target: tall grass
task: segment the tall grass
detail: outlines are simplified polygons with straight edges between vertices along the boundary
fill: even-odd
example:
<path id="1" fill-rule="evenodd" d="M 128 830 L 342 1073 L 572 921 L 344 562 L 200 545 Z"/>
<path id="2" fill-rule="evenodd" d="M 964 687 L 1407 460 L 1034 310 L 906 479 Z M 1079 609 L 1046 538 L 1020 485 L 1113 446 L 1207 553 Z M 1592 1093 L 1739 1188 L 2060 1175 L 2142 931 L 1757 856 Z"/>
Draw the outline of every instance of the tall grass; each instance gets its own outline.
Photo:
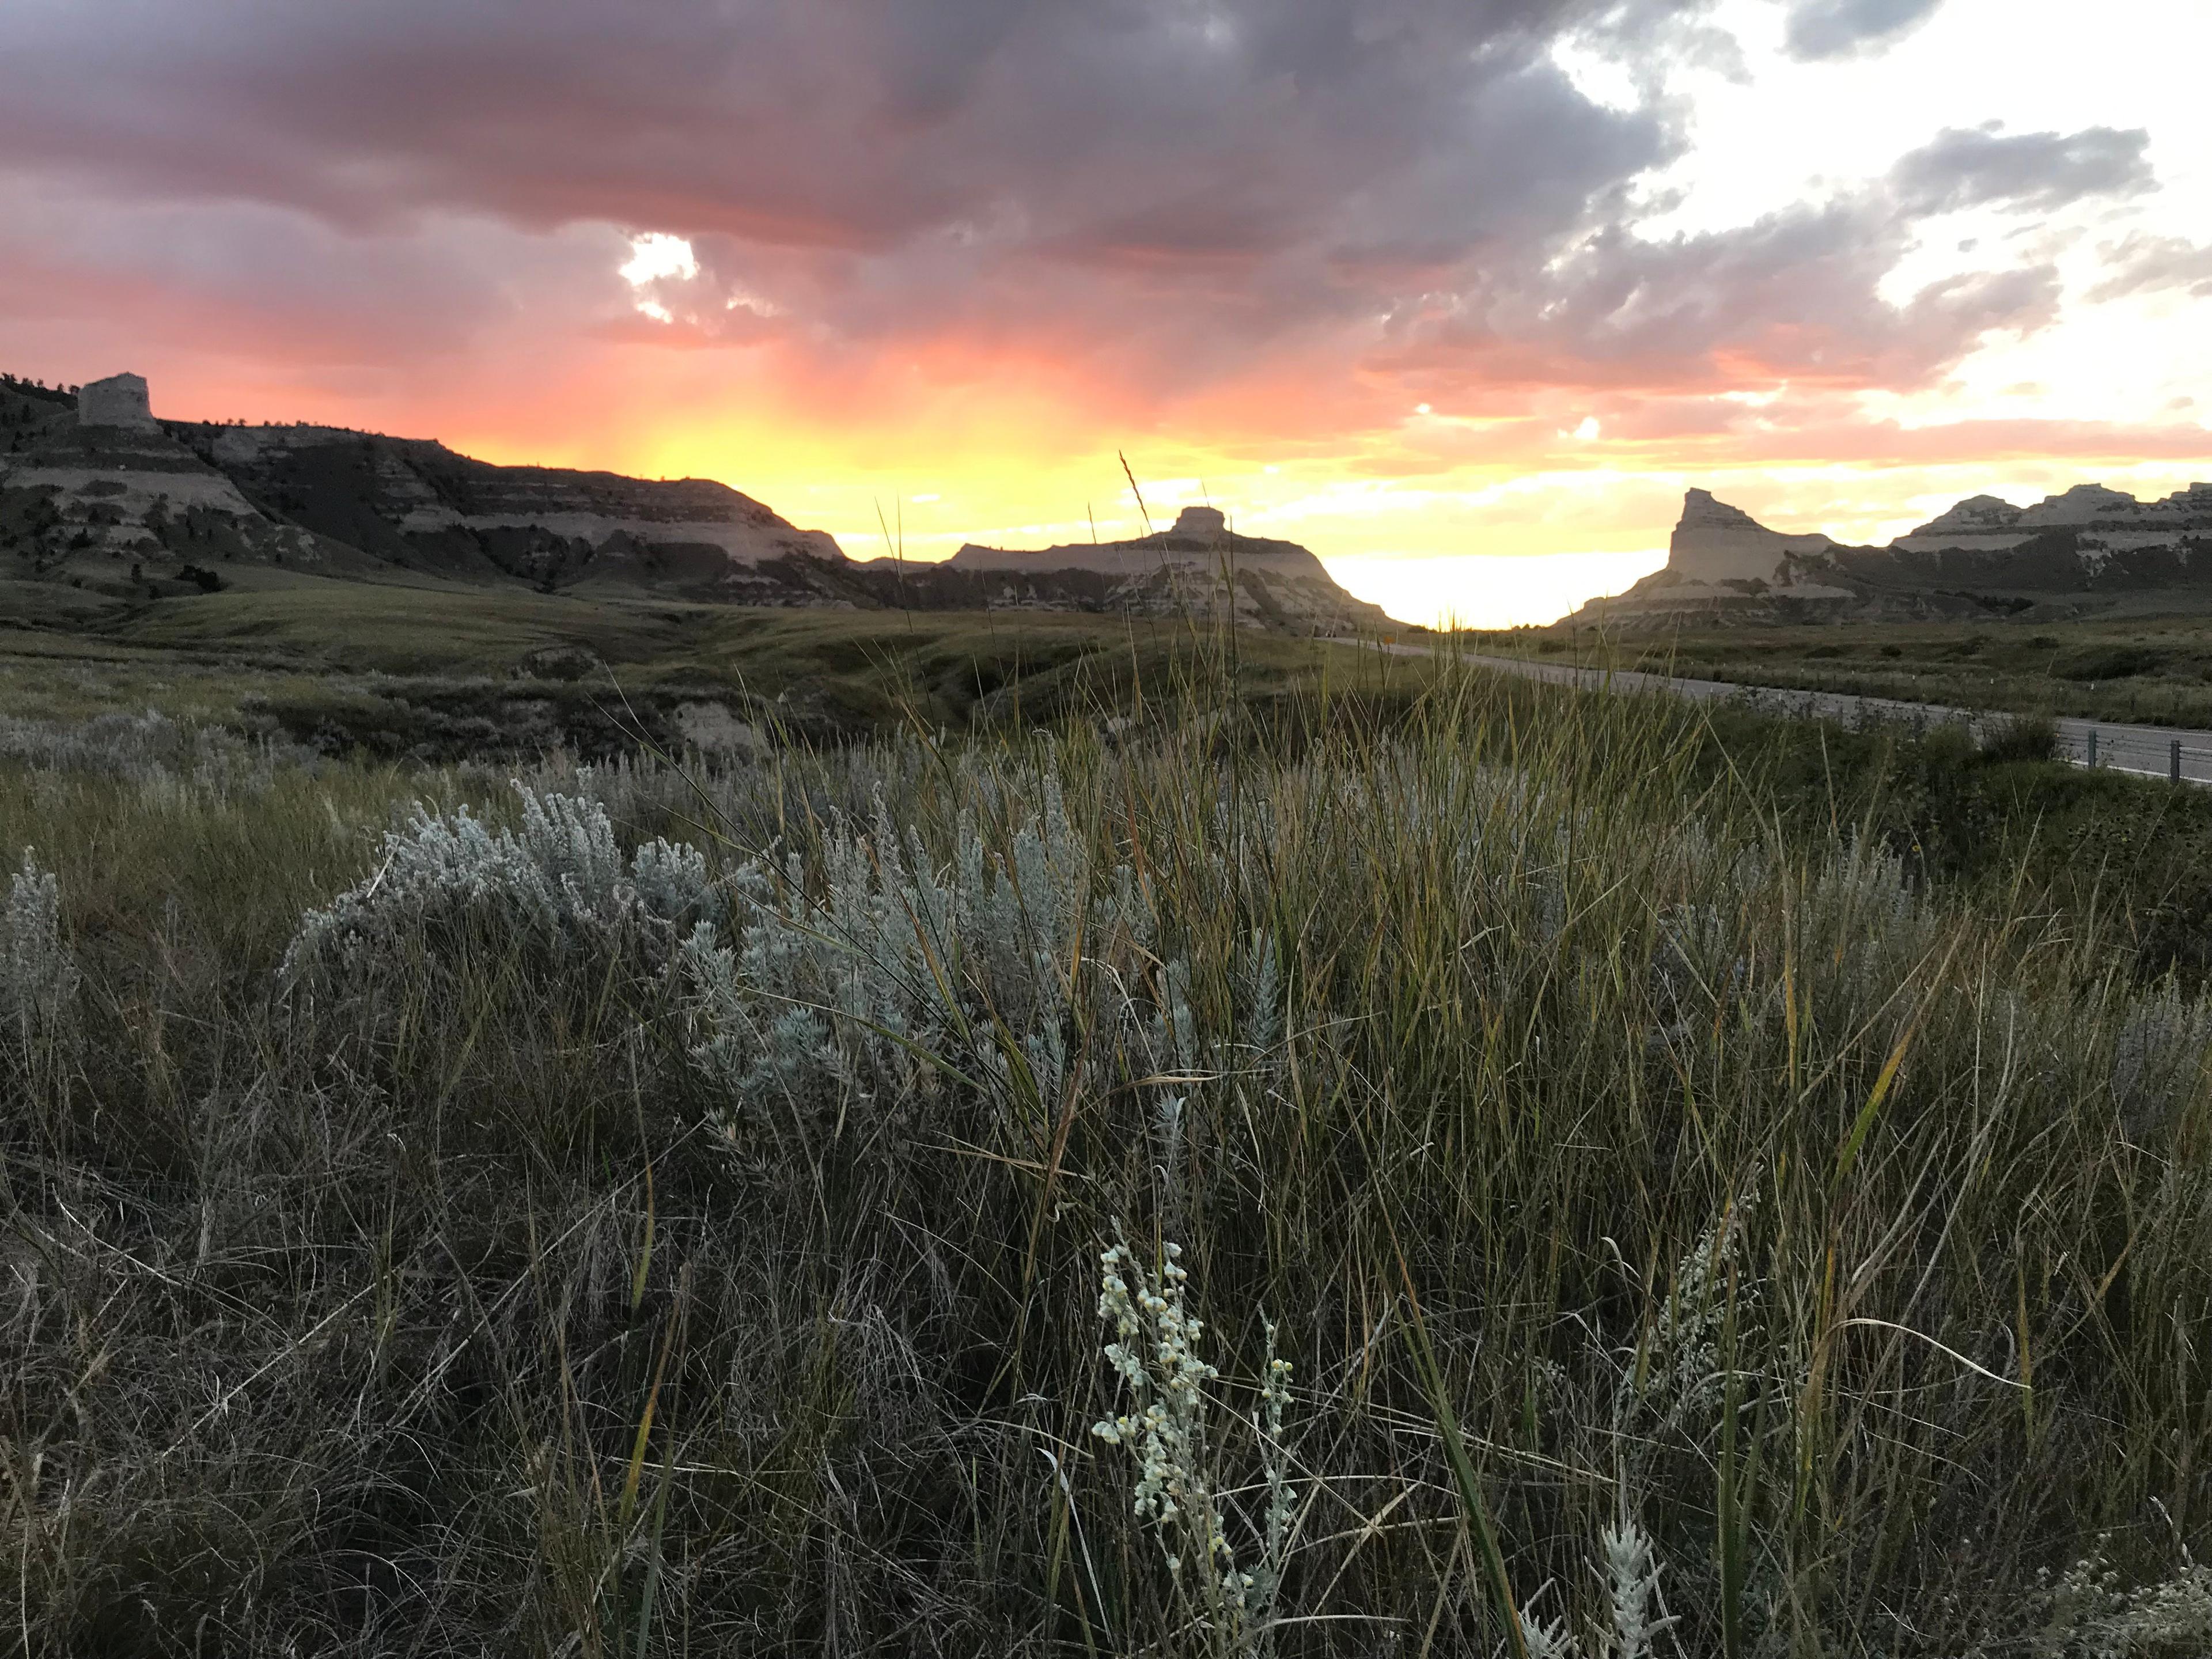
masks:
<path id="1" fill-rule="evenodd" d="M 1610 1654 L 2188 1653 L 2212 1644 L 2190 1600 L 2206 1534 L 2211 1227 L 2203 1009 L 2178 989 L 2136 985 L 2094 915 L 1927 889 L 1849 824 L 1785 832 L 1756 777 L 1705 783 L 1675 712 L 1444 675 L 1385 733 L 1340 712 L 1158 720 L 1112 744 L 1091 727 L 957 746 L 905 741 L 702 773 L 651 759 L 493 775 L 274 766 L 246 777 L 19 768 L 0 787 L 0 852 L 32 846 L 57 878 L 76 988 L 66 1038 L 4 1074 L 0 1537 L 19 1642 L 35 1651 Z M 379 885 L 462 810 L 538 875 L 393 907 Z M 578 830 L 621 925 L 545 926 L 534 810 Z M 682 949 L 620 894 L 656 837 L 699 849 Z M 307 997 L 278 973 L 307 917 L 369 914 Z"/>

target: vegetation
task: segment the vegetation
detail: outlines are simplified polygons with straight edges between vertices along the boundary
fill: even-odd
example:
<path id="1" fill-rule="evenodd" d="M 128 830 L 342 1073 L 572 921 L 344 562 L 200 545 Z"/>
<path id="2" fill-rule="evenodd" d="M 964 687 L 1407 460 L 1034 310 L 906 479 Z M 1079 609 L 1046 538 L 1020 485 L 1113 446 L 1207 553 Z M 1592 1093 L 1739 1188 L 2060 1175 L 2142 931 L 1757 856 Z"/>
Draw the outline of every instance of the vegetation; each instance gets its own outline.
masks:
<path id="1" fill-rule="evenodd" d="M 0 706 L 21 718 L 70 720 L 156 708 L 325 753 L 435 762 L 503 754 L 531 757 L 552 746 L 605 757 L 629 748 L 641 731 L 662 744 L 756 749 L 772 732 L 836 743 L 911 727 L 956 731 L 1005 716 L 1034 722 L 1105 703 L 1134 708 L 1146 678 L 1166 685 L 1210 646 L 1185 623 L 1042 612 L 854 612 L 591 599 L 434 582 L 343 582 L 238 566 L 223 593 L 161 599 L 93 616 L 66 585 L 0 582 L 0 610 L 15 604 L 26 627 L 0 632 Z M 1238 642 L 1238 684 L 1243 694 L 1265 696 L 1319 680 L 1376 688 L 1425 677 L 1422 665 L 1354 655 L 1322 641 L 1256 635 Z"/>
<path id="2" fill-rule="evenodd" d="M 1467 636 L 1474 647 L 1752 684 L 1842 691 L 1963 708 L 2212 728 L 2212 628 L 2203 617 L 2183 615 L 2046 622 L 1729 627 L 1657 635 L 1611 636 L 1584 631 L 1520 630 Z"/>
<path id="3" fill-rule="evenodd" d="M 1897 735 L 1832 733 L 1378 661 L 1341 697 L 1197 641 L 1178 684 L 1098 672 L 1043 732 L 1006 723 L 678 765 L 648 754 L 430 766 L 289 750 L 215 722 L 17 723 L 0 759 L 0 844 L 19 865 L 1 921 L 0 1547 L 26 1650 L 652 1653 L 2185 1655 L 2212 1645 L 2205 1321 L 2212 1311 L 2211 1010 L 2144 953 L 2121 890 L 2035 864 L 2059 793 L 2095 788 L 2078 822 L 2160 823 L 2175 791 Z"/>

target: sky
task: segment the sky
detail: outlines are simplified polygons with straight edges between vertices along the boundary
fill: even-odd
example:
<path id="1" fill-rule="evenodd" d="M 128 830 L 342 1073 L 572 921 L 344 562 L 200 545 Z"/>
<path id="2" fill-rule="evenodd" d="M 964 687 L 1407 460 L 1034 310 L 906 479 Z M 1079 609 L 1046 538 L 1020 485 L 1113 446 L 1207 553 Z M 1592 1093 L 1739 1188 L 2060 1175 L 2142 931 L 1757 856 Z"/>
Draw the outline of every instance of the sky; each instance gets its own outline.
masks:
<path id="1" fill-rule="evenodd" d="M 1658 567 L 1685 488 L 1704 486 L 1778 528 L 1879 543 L 1976 492 L 2025 502 L 2085 479 L 2160 495 L 2212 474 L 2212 4 L 2179 0 L 12 0 L 0 10 L 0 369 L 62 384 L 138 371 L 165 417 L 316 422 L 437 439 L 483 459 L 721 479 L 865 557 L 897 544 L 908 557 L 1141 532 L 1123 454 L 1154 517 L 1205 501 L 1247 532 L 1303 541 L 1352 589 L 1410 622 L 1541 623 Z"/>

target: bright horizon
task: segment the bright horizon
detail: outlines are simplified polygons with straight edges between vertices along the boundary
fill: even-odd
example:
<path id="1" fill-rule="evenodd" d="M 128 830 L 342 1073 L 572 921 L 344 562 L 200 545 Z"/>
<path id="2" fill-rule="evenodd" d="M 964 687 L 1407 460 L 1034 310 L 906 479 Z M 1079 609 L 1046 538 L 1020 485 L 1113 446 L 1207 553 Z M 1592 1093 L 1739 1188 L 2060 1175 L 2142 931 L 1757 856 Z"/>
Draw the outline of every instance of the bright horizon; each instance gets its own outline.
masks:
<path id="1" fill-rule="evenodd" d="M 1206 500 L 1245 531 L 1310 545 L 1348 588 L 1408 621 L 1543 622 L 1658 567 L 1685 488 L 1702 486 L 1780 529 L 1878 544 L 1977 492 L 2024 502 L 2088 480 L 2153 496 L 2210 477 L 2212 111 L 2194 83 L 2212 56 L 2212 11 L 2190 0 L 2113 0 L 2086 52 L 2077 9 L 2000 0 L 1723 0 L 1700 6 L 1501 0 L 1485 9 L 1392 0 L 1362 8 L 1151 0 L 1106 15 L 965 3 L 939 9 L 926 28 L 864 5 L 453 9 L 406 3 L 358 15 L 268 0 L 223 10 L 137 0 L 127 29 L 80 6 L 32 0 L 0 16 L 0 368 L 58 382 L 143 373 L 165 417 L 320 422 L 437 439 L 482 459 L 720 479 L 864 557 L 885 551 L 878 513 L 915 558 L 1141 531 L 1116 453 L 1135 469 L 1155 520 Z"/>

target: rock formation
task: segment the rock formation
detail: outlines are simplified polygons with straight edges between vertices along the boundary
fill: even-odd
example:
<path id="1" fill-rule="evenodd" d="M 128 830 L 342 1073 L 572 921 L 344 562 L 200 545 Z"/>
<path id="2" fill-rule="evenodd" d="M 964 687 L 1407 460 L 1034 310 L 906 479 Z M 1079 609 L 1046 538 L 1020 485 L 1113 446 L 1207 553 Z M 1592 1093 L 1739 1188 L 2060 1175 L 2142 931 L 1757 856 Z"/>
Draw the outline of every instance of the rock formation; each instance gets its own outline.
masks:
<path id="1" fill-rule="evenodd" d="M 1692 489 L 1686 493 L 1683 514 L 1672 535 L 1668 568 L 1679 571 L 1686 580 L 1709 583 L 1773 580 L 1792 555 L 1817 555 L 1836 545 L 1825 535 L 1790 536 L 1767 529 L 1741 510 L 1717 501 L 1705 489 Z"/>
<path id="2" fill-rule="evenodd" d="M 966 544 L 942 568 L 947 577 L 968 580 L 977 596 L 994 608 L 1085 609 L 1148 615 L 1232 613 L 1239 623 L 1300 634 L 1336 634 L 1362 627 L 1394 626 L 1381 609 L 1352 598 L 1334 581 L 1316 554 L 1294 542 L 1241 535 L 1229 528 L 1224 514 L 1209 506 L 1184 507 L 1171 528 L 1139 538 L 1108 543 L 1066 544 L 1030 551 Z"/>
<path id="3" fill-rule="evenodd" d="M 150 412 L 145 381 L 133 374 L 81 386 L 74 407 L 15 408 L 10 416 L 35 414 L 0 451 L 0 554 L 13 554 L 21 574 L 49 576 L 124 598 L 195 590 L 204 583 L 179 577 L 180 571 L 200 572 L 210 561 L 246 560 L 333 572 L 363 569 L 368 562 L 343 547 L 325 546 L 304 528 L 264 515 L 228 477 L 179 442 Z M 9 401 L 21 404 L 25 397 L 18 382 Z"/>
<path id="4" fill-rule="evenodd" d="M 76 400 L 0 378 L 0 574 L 65 581 L 125 599 L 204 590 L 240 562 L 349 577 L 420 575 L 611 598 L 655 595 L 742 605 L 1218 613 L 1226 598 L 1242 623 L 1303 633 L 1337 631 L 1388 619 L 1339 588 L 1313 554 L 1291 543 L 1237 536 L 1213 508 L 1188 507 L 1170 530 L 1131 541 L 1018 553 L 969 546 L 945 565 L 850 561 L 826 532 L 799 529 L 761 502 L 712 480 L 647 481 L 605 472 L 489 465 L 435 443 L 311 425 L 227 426 L 156 420 L 143 379 L 127 373 L 82 386 Z"/>
<path id="5" fill-rule="evenodd" d="M 153 433 L 161 429 L 151 411 L 148 382 L 135 374 L 125 373 L 81 386 L 76 401 L 80 427 L 117 428 Z"/>
<path id="6" fill-rule="evenodd" d="M 1628 628 L 1715 621 L 1790 622 L 2074 614 L 2125 604 L 2140 610 L 2189 596 L 2192 604 L 2212 600 L 2212 484 L 2198 483 L 2163 499 L 2147 502 L 2096 483 L 2083 483 L 2024 507 L 1984 494 L 1968 498 L 1883 547 L 1850 547 L 1819 534 L 1791 536 L 1772 531 L 1699 489 L 1688 491 L 1665 568 L 1613 598 L 1592 601 L 1575 619 Z"/>

